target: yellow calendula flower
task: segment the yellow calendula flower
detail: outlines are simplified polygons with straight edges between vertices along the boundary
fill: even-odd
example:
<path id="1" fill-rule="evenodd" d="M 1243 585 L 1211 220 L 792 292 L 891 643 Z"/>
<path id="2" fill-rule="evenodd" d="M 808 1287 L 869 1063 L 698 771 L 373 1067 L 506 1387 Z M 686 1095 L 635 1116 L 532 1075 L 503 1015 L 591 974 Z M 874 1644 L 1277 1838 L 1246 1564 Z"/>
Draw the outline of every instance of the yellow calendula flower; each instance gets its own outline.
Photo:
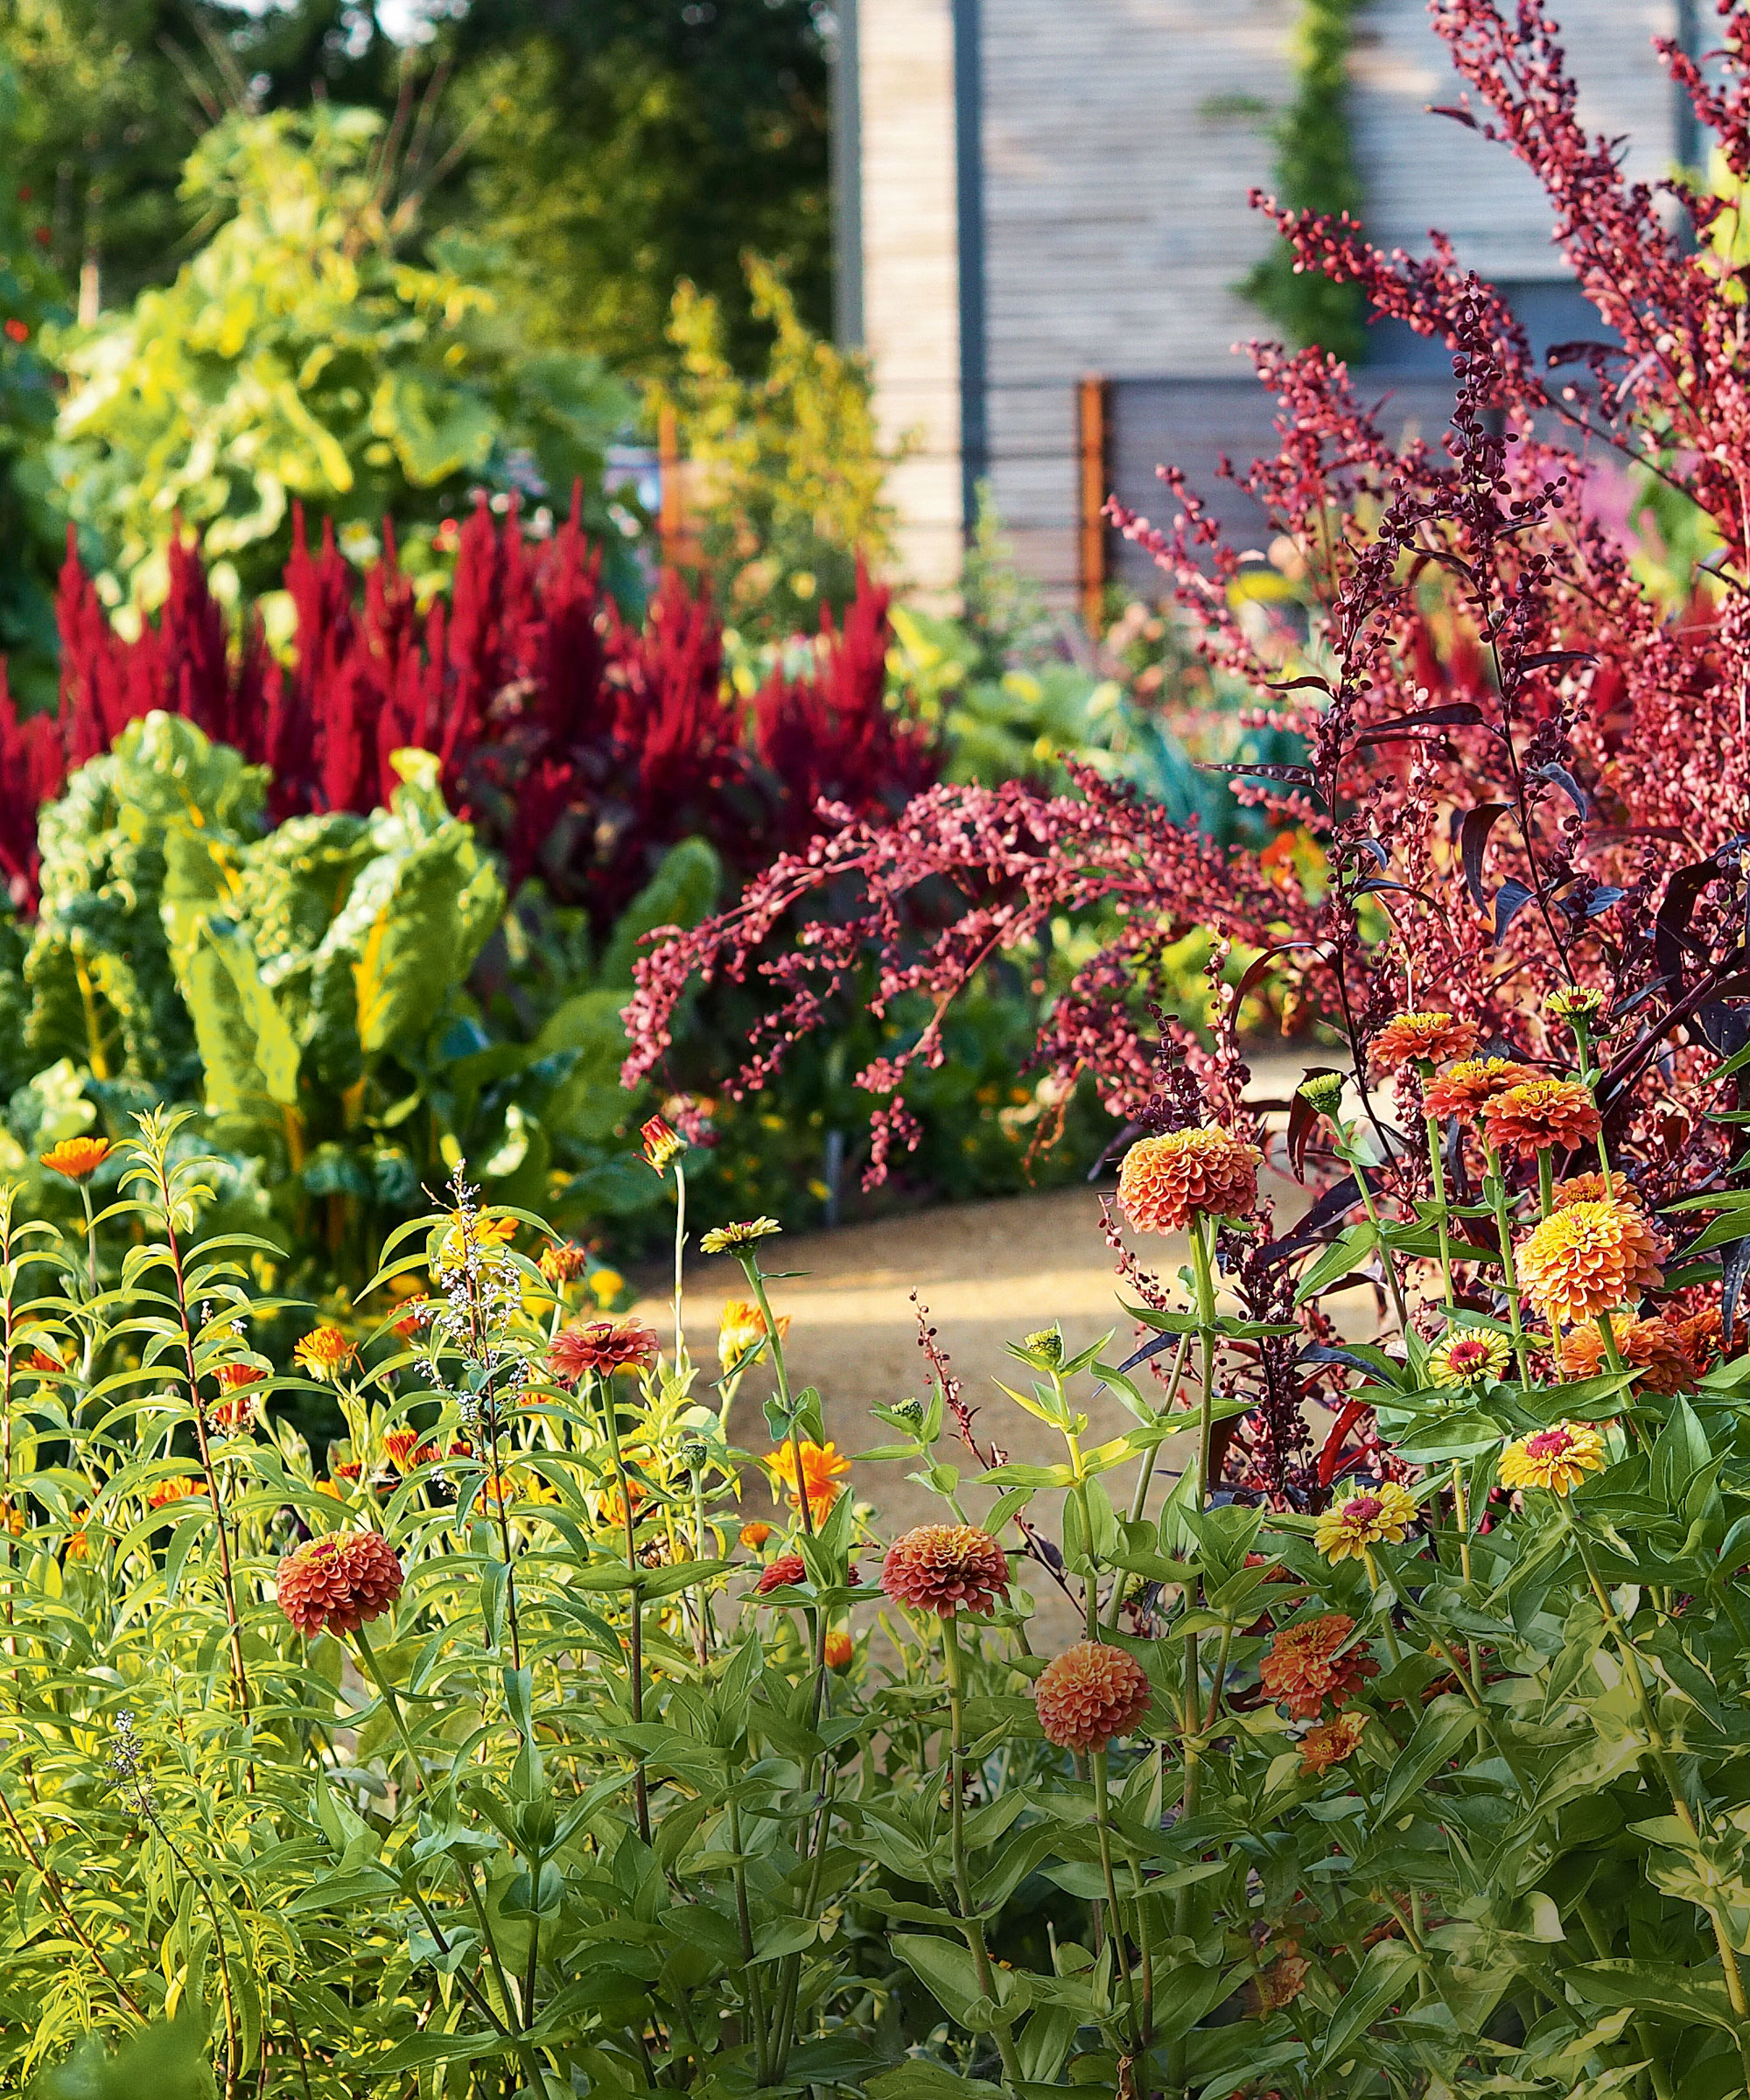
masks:
<path id="1" fill-rule="evenodd" d="M 1362 1492 L 1324 1513 L 1318 1520 L 1314 1536 L 1319 1551 L 1332 1563 L 1348 1558 L 1362 1558 L 1373 1544 L 1402 1542 L 1418 1513 L 1412 1497 L 1397 1483 L 1389 1482 Z"/>
<path id="2" fill-rule="evenodd" d="M 1502 1452 L 1499 1475 L 1503 1485 L 1516 1488 L 1536 1487 L 1560 1495 L 1567 1495 L 1590 1474 L 1602 1470 L 1606 1463 L 1601 1438 L 1592 1426 L 1564 1421 L 1508 1444 Z"/>

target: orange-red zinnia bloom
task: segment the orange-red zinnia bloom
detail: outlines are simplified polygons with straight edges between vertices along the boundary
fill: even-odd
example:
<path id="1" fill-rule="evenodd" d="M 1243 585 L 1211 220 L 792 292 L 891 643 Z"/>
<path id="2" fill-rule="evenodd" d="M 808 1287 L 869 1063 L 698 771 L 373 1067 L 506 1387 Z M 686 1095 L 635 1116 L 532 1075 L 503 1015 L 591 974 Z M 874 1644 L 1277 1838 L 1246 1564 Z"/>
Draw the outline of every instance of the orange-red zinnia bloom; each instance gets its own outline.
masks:
<path id="1" fill-rule="evenodd" d="M 815 1525 L 823 1522 L 842 1494 L 838 1478 L 850 1471 L 850 1460 L 837 1453 L 834 1441 L 822 1446 L 805 1439 L 801 1444 L 802 1467 L 810 1519 Z M 789 1490 L 788 1500 L 791 1508 L 800 1508 L 802 1503 L 797 1490 L 795 1452 L 788 1442 L 769 1453 L 766 1463 L 773 1473 Z"/>
<path id="2" fill-rule="evenodd" d="M 751 1550 L 760 1550 L 772 1536 L 773 1527 L 764 1522 L 752 1521 L 742 1525 L 739 1533 L 739 1544 Z"/>
<path id="3" fill-rule="evenodd" d="M 382 1438 L 383 1449 L 389 1463 L 398 1471 L 404 1471 L 414 1458 L 418 1448 L 419 1439 L 417 1432 L 406 1429 L 386 1430 Z"/>
<path id="4" fill-rule="evenodd" d="M 402 1309 L 392 1323 L 392 1331 L 400 1338 L 410 1340 L 416 1335 L 430 1312 L 431 1302 L 428 1292 L 422 1289 L 410 1293 L 402 1302 Z"/>
<path id="5" fill-rule="evenodd" d="M 756 1595 L 766 1596 L 779 1588 L 801 1584 L 807 1579 L 806 1564 L 799 1554 L 786 1554 L 776 1557 L 762 1572 L 756 1586 Z"/>
<path id="6" fill-rule="evenodd" d="M 1519 1083 L 1492 1096 L 1481 1107 L 1484 1143 L 1498 1152 L 1527 1158 L 1544 1150 L 1573 1151 L 1598 1137 L 1602 1119 L 1588 1088 L 1576 1081 L 1541 1078 Z"/>
<path id="7" fill-rule="evenodd" d="M 828 1668 L 839 1672 L 848 1668 L 854 1657 L 854 1642 L 850 1633 L 841 1629 L 834 1629 L 826 1634 L 824 1645 L 824 1660 Z"/>
<path id="8" fill-rule="evenodd" d="M 1302 1772 L 1320 1776 L 1336 1764 L 1345 1761 L 1358 1746 L 1366 1726 L 1366 1714 L 1351 1711 L 1309 1730 L 1300 1741 Z"/>
<path id="9" fill-rule="evenodd" d="M 556 1378 L 570 1384 L 592 1373 L 606 1376 L 623 1368 L 647 1368 L 655 1362 L 659 1346 L 654 1331 L 638 1320 L 601 1318 L 575 1322 L 562 1330 L 549 1347 L 548 1362 Z"/>
<path id="10" fill-rule="evenodd" d="M 1542 1075 L 1534 1068 L 1518 1061 L 1499 1058 L 1462 1060 L 1429 1084 L 1423 1096 L 1425 1112 L 1442 1124 L 1455 1116 L 1466 1124 L 1474 1124 L 1484 1104 L 1497 1094 L 1521 1084 L 1534 1082 Z"/>
<path id="11" fill-rule="evenodd" d="M 1356 1622 L 1344 1614 L 1327 1614 L 1292 1625 L 1276 1634 L 1260 1665 L 1260 1684 L 1270 1703 L 1284 1706 L 1294 1719 L 1316 1719 L 1326 1697 L 1339 1708 L 1354 1696 L 1364 1679 L 1378 1673 L 1365 1642 L 1348 1647 Z"/>
<path id="12" fill-rule="evenodd" d="M 1174 1131 L 1141 1139 L 1129 1148 L 1120 1171 L 1116 1200 L 1129 1221 L 1138 1230 L 1169 1232 L 1184 1229 L 1194 1216 L 1234 1217 L 1248 1213 L 1256 1202 L 1256 1170 L 1263 1156 L 1257 1148 L 1223 1129 L 1213 1126 Z"/>
<path id="13" fill-rule="evenodd" d="M 76 1137 L 60 1141 L 39 1158 L 45 1167 L 74 1182 L 86 1180 L 102 1166 L 114 1148 L 108 1139 L 88 1137 Z"/>
<path id="14" fill-rule="evenodd" d="M 1391 1072 L 1415 1060 L 1439 1063 L 1450 1059 L 1469 1059 L 1476 1046 L 1480 1032 L 1476 1022 L 1459 1018 L 1445 1012 L 1400 1013 L 1389 1023 L 1374 1043 L 1370 1055 L 1372 1062 L 1379 1070 Z"/>
<path id="15" fill-rule="evenodd" d="M 886 1550 L 879 1586 L 895 1602 L 945 1617 L 962 1610 L 988 1616 L 997 1600 L 1006 1600 L 1009 1581 L 1006 1560 L 999 1543 L 986 1531 L 970 1525 L 920 1525 L 894 1542 Z"/>
<path id="16" fill-rule="evenodd" d="M 163 1508 L 175 1502 L 193 1498 L 200 1492 L 196 1481 L 186 1476 L 177 1476 L 158 1481 L 149 1489 L 146 1499 L 149 1506 L 155 1509 Z"/>
<path id="17" fill-rule="evenodd" d="M 1704 1368 L 1706 1329 L 1697 1332 L 1697 1324 L 1656 1316 L 1646 1319 L 1628 1317 L 1613 1323 L 1614 1336 L 1622 1364 L 1640 1374 L 1635 1382 L 1642 1390 L 1670 1396 L 1693 1388 Z M 1594 1322 L 1575 1326 L 1560 1342 L 1556 1361 L 1564 1379 L 1577 1381 L 1601 1375 L 1608 1369 L 1602 1334 Z"/>
<path id="18" fill-rule="evenodd" d="M 282 1611 L 296 1630 L 308 1637 L 326 1630 L 340 1634 L 356 1633 L 362 1625 L 382 1615 L 400 1596 L 404 1580 L 401 1563 L 386 1540 L 374 1531 L 354 1531 L 323 1536 L 306 1543 L 281 1559 L 276 1592 Z"/>
<path id="19" fill-rule="evenodd" d="M 1629 1306 L 1662 1282 L 1659 1264 L 1661 1244 L 1646 1216 L 1633 1204 L 1616 1200 L 1576 1204 L 1542 1221 L 1516 1250 L 1516 1265 L 1522 1292 L 1552 1327 L 1591 1320 L 1599 1314 Z"/>
<path id="20" fill-rule="evenodd" d="M 1152 1692 L 1144 1670 L 1126 1650 L 1102 1642 L 1083 1640 L 1052 1660 L 1035 1684 L 1035 1697 L 1041 1728 L 1047 1740 L 1058 1747 L 1082 1752 L 1102 1752 L 1112 1739 L 1130 1733 L 1149 1707 Z"/>
<path id="21" fill-rule="evenodd" d="M 1570 1176 L 1553 1184 L 1551 1208 L 1558 1211 L 1567 1209 L 1580 1202 L 1594 1202 L 1613 1199 L 1638 1205 L 1641 1197 L 1621 1172 L 1614 1173 L 1608 1186 L 1601 1171 L 1592 1171 Z"/>
<path id="22" fill-rule="evenodd" d="M 645 1159 L 653 1169 L 661 1173 L 685 1147 L 685 1142 L 663 1116 L 657 1115 L 650 1117 L 640 1127 Z"/>

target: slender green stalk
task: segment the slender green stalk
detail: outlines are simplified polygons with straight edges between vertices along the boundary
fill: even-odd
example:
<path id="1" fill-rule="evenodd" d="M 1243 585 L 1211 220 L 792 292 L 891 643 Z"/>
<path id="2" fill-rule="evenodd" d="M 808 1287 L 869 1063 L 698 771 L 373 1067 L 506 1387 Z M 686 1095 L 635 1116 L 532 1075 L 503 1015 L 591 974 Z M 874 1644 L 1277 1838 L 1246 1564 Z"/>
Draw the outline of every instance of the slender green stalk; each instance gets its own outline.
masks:
<path id="1" fill-rule="evenodd" d="M 964 1938 L 974 1960 L 981 1992 L 995 2007 L 1002 2002 L 986 1942 L 984 1924 L 974 1900 L 963 1830 L 967 1750 L 964 1737 L 962 1662 L 957 1637 L 957 1614 L 949 1612 L 942 1621 L 950 1708 L 950 1749 L 949 1776 L 952 1871 Z M 994 2029 L 1006 2084 L 1018 2100 L 1022 2075 L 1009 2024 L 999 2022 Z"/>
<path id="2" fill-rule="evenodd" d="M 1443 1302 L 1450 1309 L 1455 1298 L 1447 1200 L 1439 1130 L 1436 1118 L 1428 1115 L 1424 1119 L 1431 1169 L 1443 1286 Z M 1424 1061 L 1424 1079 L 1432 1074 L 1432 1065 Z"/>
<path id="3" fill-rule="evenodd" d="M 1191 1334 L 1180 1334 L 1175 1350 L 1167 1390 L 1157 1419 L 1163 1422 L 1170 1418 L 1175 1408 L 1188 1361 Z M 1130 1522 L 1139 1523 L 1145 1516 L 1148 1495 L 1160 1446 L 1152 1442 L 1144 1453 L 1130 1509 Z M 1119 1625 L 1130 1578 L 1124 1571 L 1117 1572 L 1109 1608 L 1108 1629 L 1116 1634 Z"/>
<path id="4" fill-rule="evenodd" d="M 1546 1146 L 1536 1153 L 1539 1188 L 1539 1214 L 1541 1219 L 1548 1219 L 1555 1209 L 1552 1158 L 1550 1149 Z"/>
<path id="5" fill-rule="evenodd" d="M 687 1186 L 682 1161 L 678 1156 L 674 1162 L 676 1187 L 676 1218 L 674 1247 L 674 1346 L 676 1372 L 679 1374 L 684 1353 L 683 1311 L 683 1258 L 686 1239 Z"/>
<path id="6" fill-rule="evenodd" d="M 592 1373 L 601 1405 L 623 1518 L 630 1622 L 630 1645 L 628 1657 L 628 1687 L 633 1722 L 640 1726 L 643 1719 L 642 1591 L 637 1550 L 632 1488 L 622 1455 L 611 1374 Z M 640 1748 L 635 1752 L 634 1782 L 636 1817 L 640 1838 L 648 1846 L 651 1841 L 646 1756 Z"/>
<path id="7" fill-rule="evenodd" d="M 1513 1249 L 1511 1222 L 1508 1194 L 1497 1154 L 1491 1149 L 1487 1152 L 1487 1187 L 1495 1223 L 1497 1240 L 1503 1264 L 1504 1284 L 1514 1351 L 1522 1384 L 1530 1385 L 1529 1350 L 1522 1319 L 1522 1299 Z"/>
<path id="8" fill-rule="evenodd" d="M 731 1845 L 734 1858 L 732 1879 L 736 1899 L 738 1924 L 747 1983 L 749 2016 L 753 2033 L 757 2084 L 765 2085 L 769 2080 L 770 2061 L 759 1966 L 755 1959 L 738 1801 L 732 1792 L 729 1805 Z"/>
<path id="9" fill-rule="evenodd" d="M 1116 1891 L 1112 1853 L 1107 1751 L 1103 1748 L 1090 1753 L 1089 1760 L 1096 1797 L 1096 1824 L 1105 1892 L 1109 1936 L 1113 1949 L 1116 1971 L 1122 1978 L 1130 2007 L 1132 2047 L 1139 2043 L 1138 2023 L 1135 1986 L 1127 1946 L 1124 1924 Z"/>
<path id="10" fill-rule="evenodd" d="M 382 1666 L 363 1622 L 356 1629 L 354 1637 L 368 1673 L 384 1703 L 404 1749 L 416 1790 L 424 1791 L 425 1778 L 420 1755 L 408 1728 L 395 1688 Z"/>

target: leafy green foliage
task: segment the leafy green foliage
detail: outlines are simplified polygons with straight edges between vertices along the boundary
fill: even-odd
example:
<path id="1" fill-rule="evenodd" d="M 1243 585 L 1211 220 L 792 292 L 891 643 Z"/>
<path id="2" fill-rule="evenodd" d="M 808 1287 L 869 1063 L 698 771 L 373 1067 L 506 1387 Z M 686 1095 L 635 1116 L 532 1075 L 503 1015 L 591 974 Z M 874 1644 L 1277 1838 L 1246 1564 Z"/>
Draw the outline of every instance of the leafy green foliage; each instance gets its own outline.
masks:
<path id="1" fill-rule="evenodd" d="M 676 293 L 669 332 L 681 354 L 679 375 L 653 396 L 674 406 L 682 456 L 689 464 L 688 507 L 705 567 L 723 583 L 728 614 L 741 630 L 761 639 L 812 624 L 821 604 L 841 612 L 854 594 L 859 556 L 875 565 L 888 551 L 892 517 L 882 492 L 890 459 L 879 445 L 864 367 L 808 328 L 785 282 L 772 263 L 750 256 L 746 266 L 753 313 L 773 331 L 767 369 L 753 380 L 739 377 L 731 360 L 723 312 L 718 299 L 684 281 Z"/>
<path id="2" fill-rule="evenodd" d="M 1277 126 L 1276 194 L 1285 209 L 1359 215 L 1364 200 L 1348 116 L 1348 62 L 1357 0 L 1298 0 L 1296 97 Z M 1240 288 L 1284 333 L 1292 347 L 1319 346 L 1336 356 L 1358 360 L 1365 353 L 1366 301 L 1358 284 L 1335 282 L 1320 272 L 1297 269 L 1293 250 L 1279 238 Z"/>
<path id="3" fill-rule="evenodd" d="M 275 587 L 290 550 L 294 502 L 332 517 L 349 553 L 374 552 L 383 517 L 392 517 L 415 564 L 430 561 L 433 537 L 477 486 L 567 501 L 575 480 L 590 493 L 586 515 L 608 542 L 620 543 L 599 494 L 605 447 L 628 414 L 629 402 L 595 360 L 577 352 L 530 355 L 516 321 L 480 283 L 480 256 L 453 231 L 438 232 L 415 255 L 418 191 L 397 199 L 376 113 L 321 104 L 306 112 L 231 116 L 201 138 L 184 172 L 190 206 L 223 221 L 168 288 L 143 290 L 132 306 L 58 344 L 71 386 L 61 416 L 61 475 L 74 514 L 114 536 L 116 571 L 149 600 L 163 594 L 172 515 L 203 532 L 219 586 L 255 596 Z"/>
<path id="4" fill-rule="evenodd" d="M 747 248 L 773 259 L 794 292 L 804 322 L 817 332 L 829 326 L 830 232 L 827 191 L 827 65 L 820 12 L 806 0 L 591 0 L 589 6 L 555 8 L 538 0 L 473 0 L 452 36 L 458 71 L 451 96 L 458 116 L 492 109 L 474 139 L 468 171 L 472 221 L 503 243 L 497 276 L 542 346 L 596 352 L 616 369 L 647 376 L 673 371 L 674 353 L 665 336 L 673 288 L 682 279 L 716 303 L 734 369 L 751 374 L 763 362 L 768 330 L 751 304 L 739 260 Z"/>

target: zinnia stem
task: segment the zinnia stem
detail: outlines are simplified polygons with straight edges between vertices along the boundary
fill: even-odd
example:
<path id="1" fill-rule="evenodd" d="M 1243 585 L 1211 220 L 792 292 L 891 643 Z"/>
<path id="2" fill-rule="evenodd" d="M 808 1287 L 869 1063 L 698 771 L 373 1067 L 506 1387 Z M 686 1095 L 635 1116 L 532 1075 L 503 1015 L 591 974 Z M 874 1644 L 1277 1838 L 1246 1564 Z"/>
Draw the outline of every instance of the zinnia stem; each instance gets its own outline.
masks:
<path id="1" fill-rule="evenodd" d="M 1443 1301 L 1449 1307 L 1452 1305 L 1455 1294 L 1452 1270 L 1447 1200 L 1438 1126 L 1434 1116 L 1424 1116 L 1432 1177 L 1443 1284 Z M 1432 1074 L 1432 1065 L 1424 1065 L 1424 1077 Z"/>
<path id="2" fill-rule="evenodd" d="M 1001 1998 L 972 1891 L 963 1831 L 966 1745 L 964 1740 L 962 1660 L 958 1642 L 956 1614 L 950 1612 L 942 1618 L 944 1657 L 949 1692 L 950 1720 L 950 1753 L 949 1773 L 952 1874 L 964 1935 L 977 1972 L 981 1992 L 994 2006 L 1000 2006 Z M 1017 2093 L 1023 2076 L 1010 2027 L 999 2020 L 994 2030 L 1007 2085 Z"/>
<path id="3" fill-rule="evenodd" d="M 593 1373 L 600 1400 L 624 1522 L 630 1627 L 628 1681 L 632 1720 L 640 1726 L 643 1719 L 641 1586 L 638 1563 L 631 1487 L 621 1452 L 611 1373 Z M 637 1751 L 634 1772 L 634 1798 L 640 1837 L 648 1846 L 651 1841 L 645 1754 L 641 1750 Z"/>
<path id="4" fill-rule="evenodd" d="M 423 1791 L 426 1783 L 419 1754 L 410 1732 L 394 1687 L 382 1666 L 363 1622 L 355 1630 L 356 1642 L 369 1675 L 387 1708 L 406 1754 L 416 1789 Z"/>
<path id="5" fill-rule="evenodd" d="M 1138 2041 L 1137 2011 L 1134 1978 L 1126 1942 L 1124 1926 L 1116 1891 L 1112 1854 L 1107 1751 L 1102 1747 L 1089 1753 L 1089 1761 L 1094 1784 L 1096 1804 L 1096 1822 L 1109 1918 L 1109 1929 L 1116 1970 L 1123 1976 L 1130 2012 L 1132 2045 Z"/>
<path id="6" fill-rule="evenodd" d="M 1210 1480 L 1215 1348 L 1216 1307 L 1208 1221 L 1200 1214 L 1192 1219 L 1191 1242 L 1201 1355 L 1202 1376 L 1198 1431 L 1198 1494 L 1200 1508 L 1207 1506 L 1212 1484 Z"/>
<path id="7" fill-rule="evenodd" d="M 1539 1150 L 1536 1156 L 1539 1184 L 1540 1218 L 1548 1219 L 1555 1210 L 1553 1168 L 1550 1149 L 1545 1147 Z"/>
<path id="8" fill-rule="evenodd" d="M 687 1186 L 682 1160 L 677 1156 L 674 1162 L 676 1184 L 676 1219 L 674 1248 L 674 1301 L 675 1371 L 679 1375 L 684 1350 L 683 1321 L 683 1257 L 686 1238 Z"/>
<path id="9" fill-rule="evenodd" d="M 1596 1315 L 1596 1322 L 1601 1340 L 1606 1362 L 1614 1372 L 1620 1373 L 1626 1369 L 1614 1331 L 1611 1315 L 1606 1312 Z"/>
<path id="10" fill-rule="evenodd" d="M 1522 1324 L 1521 1295 L 1514 1255 L 1508 1194 L 1497 1154 L 1491 1149 L 1487 1153 L 1487 1185 L 1496 1228 L 1497 1240 L 1503 1264 L 1505 1292 L 1514 1351 L 1522 1384 L 1530 1385 L 1529 1353 Z"/>

